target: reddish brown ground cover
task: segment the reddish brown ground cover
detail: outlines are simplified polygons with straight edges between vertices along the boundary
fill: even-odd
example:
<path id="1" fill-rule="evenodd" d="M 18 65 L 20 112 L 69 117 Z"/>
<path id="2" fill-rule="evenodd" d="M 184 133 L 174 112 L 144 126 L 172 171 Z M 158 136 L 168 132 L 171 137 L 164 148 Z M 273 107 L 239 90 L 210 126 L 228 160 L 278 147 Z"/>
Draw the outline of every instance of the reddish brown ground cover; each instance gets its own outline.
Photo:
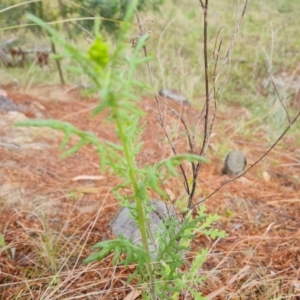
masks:
<path id="1" fill-rule="evenodd" d="M 118 178 L 104 173 L 102 180 L 71 180 L 78 175 L 100 175 L 98 158 L 91 148 L 85 147 L 74 155 L 61 161 L 60 157 L 59 144 L 62 138 L 58 137 L 57 142 L 51 141 L 51 147 L 43 150 L 17 151 L 0 147 L 0 184 L 9 184 L 19 189 L 19 197 L 1 204 L 3 208 L 0 212 L 0 232 L 4 235 L 6 244 L 15 249 L 15 259 L 10 259 L 10 253 L 0 252 L 0 299 L 122 299 L 134 289 L 134 282 L 127 286 L 126 281 L 134 266 L 128 268 L 111 266 L 111 255 L 101 262 L 90 265 L 83 264 L 83 259 L 90 254 L 95 243 L 112 236 L 107 227 L 119 206 L 109 190 L 118 183 Z M 189 257 L 204 246 L 212 249 L 201 273 L 208 276 L 200 291 L 214 299 L 300 299 L 300 176 L 300 154 L 295 135 L 287 135 L 280 147 L 275 148 L 265 159 L 242 178 L 226 186 L 208 200 L 206 204 L 209 212 L 218 214 L 222 217 L 216 226 L 228 232 L 228 237 L 218 242 L 199 235 L 195 240 Z M 69 88 L 51 87 L 35 87 L 23 93 L 13 86 L 2 87 L 15 102 L 29 106 L 25 113 L 30 118 L 36 117 L 29 104 L 33 103 L 40 108 L 45 117 L 71 122 L 81 129 L 95 132 L 102 139 L 115 140 L 114 129 L 103 114 L 90 119 L 90 109 L 96 105 L 96 100 L 82 96 L 81 91 Z M 241 148 L 246 154 L 250 166 L 268 149 L 271 144 L 263 128 L 253 130 L 253 135 L 245 137 L 242 133 L 232 134 L 236 125 L 230 118 L 232 112 L 239 116 L 247 116 L 247 110 L 237 106 L 218 114 L 208 158 L 209 162 L 204 165 L 199 175 L 199 187 L 196 198 L 207 196 L 225 182 L 229 178 L 221 174 L 222 158 L 215 155 L 218 144 L 224 142 L 224 135 L 232 136 L 228 146 Z M 138 160 L 141 165 L 148 164 L 172 154 L 162 130 L 157 123 L 157 107 L 154 99 L 145 99 L 139 102 L 146 113 L 143 119 L 148 121 L 143 134 L 144 148 Z M 163 111 L 167 126 L 179 152 L 185 153 L 188 149 L 184 131 L 174 113 Z M 181 112 L 191 128 L 195 128 L 201 110 L 193 107 L 182 108 L 177 104 L 171 106 Z M 171 197 L 179 197 L 183 190 L 182 177 L 168 179 L 163 185 L 172 193 Z M 47 135 L 37 140 L 49 141 Z M 201 123 L 197 133 L 201 137 Z"/>

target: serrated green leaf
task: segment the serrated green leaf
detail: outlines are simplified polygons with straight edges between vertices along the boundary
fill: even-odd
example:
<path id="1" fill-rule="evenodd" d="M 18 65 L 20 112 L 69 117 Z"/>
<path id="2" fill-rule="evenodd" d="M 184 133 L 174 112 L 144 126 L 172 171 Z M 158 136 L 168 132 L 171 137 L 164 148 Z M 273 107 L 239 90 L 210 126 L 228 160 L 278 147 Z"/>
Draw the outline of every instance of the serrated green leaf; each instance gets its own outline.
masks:
<path id="1" fill-rule="evenodd" d="M 86 142 L 87 141 L 83 140 L 81 141 L 71 148 L 63 153 L 63 154 L 60 156 L 64 159 L 68 157 L 73 154 L 77 153 L 86 143 Z"/>
<path id="2" fill-rule="evenodd" d="M 115 265 L 119 259 L 121 255 L 121 251 L 120 247 L 116 246 L 114 249 L 115 253 L 112 261 L 112 264 Z"/>
<path id="3" fill-rule="evenodd" d="M 93 117 L 97 115 L 104 110 L 109 107 L 110 107 L 109 103 L 107 101 L 103 101 L 102 103 L 98 105 L 92 110 L 92 114 L 91 114 Z"/>
<path id="4" fill-rule="evenodd" d="M 84 263 L 88 263 L 96 261 L 101 261 L 107 254 L 111 252 L 111 249 L 103 248 L 101 251 L 96 253 L 92 254 L 84 260 Z"/>

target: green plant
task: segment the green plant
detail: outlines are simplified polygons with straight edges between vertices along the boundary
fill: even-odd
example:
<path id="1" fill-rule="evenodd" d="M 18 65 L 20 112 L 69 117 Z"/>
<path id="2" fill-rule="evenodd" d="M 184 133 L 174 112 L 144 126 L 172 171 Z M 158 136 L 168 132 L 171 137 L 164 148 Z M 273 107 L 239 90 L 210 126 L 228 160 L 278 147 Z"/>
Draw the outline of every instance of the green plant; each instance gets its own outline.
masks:
<path id="1" fill-rule="evenodd" d="M 29 12 L 37 16 L 45 21 L 56 20 L 59 16 L 59 11 L 53 6 L 53 2 L 43 1 L 33 1 L 11 0 L 2 0 L 0 6 L 0 22 L 1 26 L 16 25 L 16 23 L 21 24 L 25 21 L 25 14 Z M 29 28 L 35 32 L 40 31 L 40 27 L 33 26 Z"/>
<path id="2" fill-rule="evenodd" d="M 14 259 L 15 253 L 15 248 L 12 248 L 7 245 L 5 241 L 4 235 L 1 232 L 0 235 L 0 254 L 1 252 L 1 247 L 3 252 L 4 251 L 8 258 L 12 260 Z M 11 251 L 8 251 L 9 250 Z"/>
<path id="3" fill-rule="evenodd" d="M 215 229 L 212 229 L 212 224 L 220 218 L 216 215 L 207 215 L 205 212 L 205 206 L 203 205 L 198 212 L 199 216 L 193 219 L 190 211 L 179 225 L 177 220 L 171 217 L 162 224 L 162 229 L 159 233 L 159 248 L 155 263 L 157 277 L 161 279 L 157 281 L 156 286 L 159 295 L 160 295 L 159 299 L 177 299 L 180 293 L 184 292 L 193 295 L 195 299 L 205 299 L 198 290 L 199 286 L 205 279 L 200 272 L 202 265 L 206 260 L 208 249 L 203 249 L 198 253 L 197 253 L 188 272 L 183 271 L 179 268 L 185 264 L 185 254 L 190 248 L 190 243 L 194 238 L 196 233 L 201 233 L 212 238 L 221 237 L 225 237 L 225 233 Z"/>
<path id="4" fill-rule="evenodd" d="M 94 17 L 98 14 L 103 19 L 102 24 L 102 28 L 111 33 L 116 33 L 121 28 L 121 24 L 125 16 L 131 1 L 129 0 L 109 0 L 111 1 L 103 0 L 91 0 L 87 1 L 83 0 L 76 0 L 76 3 L 79 4 L 77 12 L 79 15 L 84 16 L 89 15 Z M 149 9 L 158 10 L 160 5 L 163 4 L 164 0 L 138 0 L 137 3 L 137 9 L 141 10 L 145 10 Z M 93 28 L 94 24 L 93 20 L 86 20 L 82 22 L 83 26 L 90 30 Z"/>
<path id="5" fill-rule="evenodd" d="M 110 45 L 104 41 L 98 30 L 100 23 L 98 18 L 95 27 L 95 39 L 87 52 L 82 52 L 62 38 L 56 31 L 40 19 L 31 15 L 27 17 L 47 31 L 51 36 L 53 42 L 63 46 L 64 52 L 55 58 L 71 57 L 77 65 L 71 68 L 73 72 L 84 73 L 89 77 L 94 86 L 93 91 L 99 94 L 99 104 L 93 111 L 93 117 L 106 109 L 109 118 L 114 124 L 119 143 L 115 143 L 99 140 L 94 133 L 83 131 L 66 122 L 51 120 L 32 120 L 15 124 L 19 126 L 46 126 L 66 133 L 60 149 L 65 149 L 63 157 L 76 153 L 83 145 L 92 145 L 99 155 L 102 171 L 107 169 L 120 177 L 123 181 L 113 190 L 121 205 L 128 205 L 128 201 L 134 201 L 136 206 L 129 206 L 141 233 L 142 241 L 142 246 L 134 245 L 132 241 L 121 236 L 114 240 L 97 243 L 95 247 L 99 252 L 91 255 L 85 262 L 100 260 L 110 252 L 114 251 L 114 263 L 129 265 L 137 262 L 136 272 L 131 277 L 140 277 L 140 283 L 148 283 L 149 292 L 145 293 L 145 297 L 156 299 L 170 299 L 176 297 L 183 289 L 187 292 L 191 293 L 198 299 L 202 299 L 196 287 L 203 279 L 197 272 L 205 259 L 206 250 L 197 255 L 190 271 L 185 272 L 180 269 L 185 262 L 185 256 L 196 233 L 200 232 L 213 238 L 226 236 L 224 232 L 212 229 L 212 223 L 217 220 L 217 216 L 205 214 L 205 207 L 201 206 L 198 212 L 198 217 L 192 218 L 191 211 L 184 213 L 184 218 L 180 219 L 172 217 L 164 221 L 158 237 L 158 242 L 159 249 L 157 255 L 149 250 L 149 230 L 148 226 L 149 212 L 149 189 L 155 191 L 158 195 L 165 196 L 160 184 L 160 179 L 170 175 L 177 176 L 177 168 L 185 160 L 196 166 L 205 159 L 201 156 L 194 154 L 179 154 L 158 162 L 151 166 L 140 167 L 137 161 L 137 155 L 141 151 L 142 145 L 140 138 L 143 128 L 140 124 L 140 118 L 144 112 L 137 106 L 134 88 L 144 85 L 135 79 L 134 74 L 137 66 L 148 61 L 149 57 L 140 57 L 140 53 L 148 39 L 148 35 L 142 36 L 138 41 L 131 57 L 124 57 L 125 43 L 137 2 L 133 0 L 127 9 L 115 49 L 112 54 Z M 66 149 L 71 135 L 79 137 L 79 142 L 70 148 Z M 183 286 L 180 282 L 181 277 L 192 285 Z M 124 195 L 123 188 L 131 189 L 131 195 Z M 125 254 L 126 258 L 120 262 L 121 254 Z M 120 63 L 124 66 L 121 72 L 119 67 Z"/>
<path id="6" fill-rule="evenodd" d="M 102 19 L 102 24 L 101 29 L 103 29 L 110 34 L 116 34 L 120 29 L 127 10 L 131 2 L 130 0 L 75 0 L 71 2 L 64 2 L 60 0 L 54 1 L 40 1 L 34 2 L 18 0 L 3 0 L 0 5 L 0 13 L 3 8 L 3 12 L 0 15 L 0 24 L 5 24 L 5 26 L 16 25 L 16 19 L 19 24 L 24 22 L 25 13 L 30 13 L 46 21 L 54 21 L 60 18 L 75 18 L 73 17 L 86 18 L 78 22 L 88 30 L 92 30 L 94 26 L 94 18 L 99 15 Z M 152 10 L 157 11 L 164 2 L 164 0 L 137 0 L 137 9 L 142 10 Z M 40 27 L 32 26 L 28 28 L 35 32 L 39 31 Z M 70 38 L 71 33 L 71 29 L 66 24 L 66 29 Z"/>

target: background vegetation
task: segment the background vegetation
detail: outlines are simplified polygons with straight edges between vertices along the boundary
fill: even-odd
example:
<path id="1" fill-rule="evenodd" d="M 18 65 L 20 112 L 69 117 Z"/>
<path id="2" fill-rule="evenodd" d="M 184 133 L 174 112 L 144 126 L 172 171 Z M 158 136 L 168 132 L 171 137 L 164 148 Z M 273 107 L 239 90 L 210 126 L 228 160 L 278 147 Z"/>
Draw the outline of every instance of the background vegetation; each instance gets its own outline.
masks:
<path id="1" fill-rule="evenodd" d="M 258 119 L 265 121 L 269 119 L 276 120 L 276 126 L 281 128 L 280 124 L 284 119 L 284 112 L 278 104 L 276 93 L 268 77 L 268 70 L 280 88 L 281 95 L 285 103 L 291 103 L 294 97 L 297 81 L 294 75 L 298 72 L 299 52 L 299 40 L 294 37 L 298 34 L 296 12 L 300 7 L 300 2 L 293 0 L 262 1 L 254 0 L 249 3 L 248 10 L 236 41 L 234 53 L 230 65 L 230 77 L 223 90 L 222 99 L 228 101 L 242 103 L 256 114 Z M 142 15 L 143 28 L 151 37 L 147 44 L 149 55 L 156 58 L 151 64 L 153 75 L 155 90 L 166 87 L 178 89 L 185 93 L 192 102 L 196 103 L 203 93 L 204 82 L 203 78 L 202 47 L 202 13 L 197 2 L 192 0 L 176 1 L 167 0 L 163 5 L 163 1 L 140 1 L 140 7 L 144 11 Z M 28 21 L 24 18 L 24 13 L 29 10 L 47 21 L 58 21 L 63 18 L 58 5 L 59 1 L 43 1 L 24 5 L 0 13 L 1 35 L 2 39 L 14 36 L 17 40 L 16 45 L 20 45 L 24 48 L 29 47 L 47 47 L 47 42 L 41 38 L 37 39 L 33 36 L 28 27 L 15 28 L 19 23 L 25 26 Z M 78 30 L 77 25 L 81 25 L 90 30 L 91 20 L 79 20 L 75 18 L 90 18 L 99 13 L 105 6 L 103 23 L 106 32 L 115 30 L 119 26 L 127 1 L 111 1 L 109 10 L 106 6 L 108 1 L 91 1 L 84 4 L 78 0 L 73 2 L 65 2 L 66 17 L 75 19 L 67 23 L 69 29 L 73 35 L 74 29 L 79 35 L 75 33 L 73 43 L 83 49 L 88 47 L 87 34 L 82 30 Z M 214 1 L 210 3 L 209 20 L 209 44 L 211 54 L 214 45 L 217 32 L 222 26 L 221 37 L 223 41 L 221 59 L 225 56 L 234 28 L 236 17 L 236 1 Z M 58 76 L 55 71 L 49 73 L 39 69 L 33 72 L 31 68 L 27 76 L 15 77 L 14 70 L 10 70 L 3 80 L 8 82 L 13 79 L 24 83 L 31 82 L 45 81 L 58 82 Z M 81 77 L 68 74 L 68 82 L 74 84 L 88 84 L 85 77 Z M 138 76 L 143 81 L 147 81 L 148 76 L 145 68 L 141 67 Z M 139 36 L 138 29 L 133 27 L 132 32 L 132 38 Z M 1 1 L 1 7 L 7 7 L 7 1 Z M 115 19 L 116 22 L 107 21 L 107 18 Z M 68 60 L 61 62 L 68 67 Z M 114 39 L 110 34 L 106 39 Z"/>

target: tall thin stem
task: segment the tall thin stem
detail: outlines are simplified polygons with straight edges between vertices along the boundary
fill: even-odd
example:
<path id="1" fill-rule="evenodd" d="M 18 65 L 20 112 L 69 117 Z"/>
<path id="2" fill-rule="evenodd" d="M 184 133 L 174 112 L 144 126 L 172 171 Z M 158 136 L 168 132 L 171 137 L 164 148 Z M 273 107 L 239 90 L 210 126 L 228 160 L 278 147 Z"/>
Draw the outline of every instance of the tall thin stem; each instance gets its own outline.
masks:
<path id="1" fill-rule="evenodd" d="M 137 221 L 140 231 L 142 239 L 143 247 L 149 258 L 151 258 L 147 236 L 146 220 L 144 210 L 143 200 L 140 195 L 138 184 L 135 176 L 134 163 L 130 154 L 130 151 L 128 143 L 128 138 L 124 132 L 123 127 L 124 126 L 122 121 L 119 117 L 119 111 L 116 104 L 112 108 L 114 117 L 117 127 L 120 139 L 122 141 L 122 145 L 125 158 L 129 169 L 128 173 L 129 177 L 134 193 L 136 206 L 137 216 Z M 147 268 L 149 276 L 151 293 L 152 299 L 155 300 L 156 298 L 156 293 L 153 275 L 153 270 L 152 265 L 150 259 L 148 264 Z"/>
<path id="2" fill-rule="evenodd" d="M 208 134 L 209 113 L 209 104 L 210 100 L 209 85 L 208 64 L 208 60 L 207 39 L 207 20 L 208 4 L 208 0 L 206 0 L 203 8 L 204 20 L 204 37 L 203 48 L 205 75 L 205 94 L 206 98 L 205 105 L 205 113 L 204 120 L 205 118 L 204 127 L 204 135 L 202 147 L 200 154 L 200 155 L 204 155 L 207 146 Z"/>
<path id="3" fill-rule="evenodd" d="M 60 79 L 62 85 L 65 85 L 65 82 L 62 69 L 61 67 L 60 60 L 58 59 L 56 59 L 56 63 Z M 51 40 L 51 47 L 52 53 L 57 54 L 55 45 Z"/>
<path id="4" fill-rule="evenodd" d="M 203 20 L 203 26 L 204 24 L 203 31 L 204 38 L 203 45 L 203 50 L 205 78 L 205 99 L 204 131 L 204 135 L 203 139 L 202 148 L 200 152 L 200 156 L 204 156 L 206 150 L 209 137 L 209 112 L 210 114 L 209 107 L 210 98 L 209 85 L 208 62 L 207 39 L 208 39 L 207 28 L 208 21 L 207 20 L 208 4 L 208 0 L 205 0 L 205 5 L 202 0 L 199 0 L 201 6 L 203 10 L 204 17 Z M 188 205 L 187 208 L 191 208 L 194 195 L 196 190 L 197 184 L 197 179 L 199 171 L 201 166 L 201 162 L 198 162 L 196 166 L 193 169 L 193 181 L 190 194 L 189 195 Z"/>

